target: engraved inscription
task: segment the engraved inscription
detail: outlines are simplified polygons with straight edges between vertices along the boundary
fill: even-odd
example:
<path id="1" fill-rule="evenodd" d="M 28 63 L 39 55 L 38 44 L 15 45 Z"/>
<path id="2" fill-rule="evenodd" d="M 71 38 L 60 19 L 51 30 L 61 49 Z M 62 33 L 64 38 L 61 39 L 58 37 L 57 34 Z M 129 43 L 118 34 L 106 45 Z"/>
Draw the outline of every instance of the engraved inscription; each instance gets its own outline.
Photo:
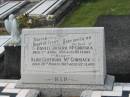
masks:
<path id="1" fill-rule="evenodd" d="M 64 82 L 70 80 L 66 77 L 64 77 L 60 76 L 59 78 L 59 76 L 54 78 L 55 80 L 55 82 Z"/>
<path id="2" fill-rule="evenodd" d="M 92 55 L 95 55 L 95 48 L 92 42 L 93 37 L 91 35 L 85 34 L 79 36 L 77 33 L 77 35 L 73 35 L 76 37 L 71 37 L 71 33 L 69 38 L 68 40 L 68 36 L 61 39 L 61 38 L 54 35 L 50 36 L 46 35 L 46 36 L 33 37 L 32 42 L 32 49 L 31 51 L 32 55 L 30 59 L 32 67 L 33 66 L 67 66 L 78 66 L 91 67 L 95 66 L 96 58 Z"/>

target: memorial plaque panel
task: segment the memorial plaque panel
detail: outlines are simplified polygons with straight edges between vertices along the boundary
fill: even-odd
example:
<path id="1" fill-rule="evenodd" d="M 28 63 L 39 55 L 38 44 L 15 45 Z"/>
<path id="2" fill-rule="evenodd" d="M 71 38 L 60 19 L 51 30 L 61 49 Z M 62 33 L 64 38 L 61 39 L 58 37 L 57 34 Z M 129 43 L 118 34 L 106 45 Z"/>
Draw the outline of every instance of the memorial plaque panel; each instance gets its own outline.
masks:
<path id="1" fill-rule="evenodd" d="M 103 85 L 106 74 L 105 53 L 104 48 L 105 50 L 104 43 L 104 28 L 100 27 L 95 27 L 91 28 L 51 28 L 31 29 L 24 29 L 22 32 L 22 60 L 21 64 L 22 68 L 21 73 L 21 78 L 23 83 L 36 83 L 61 84 L 99 84 Z"/>

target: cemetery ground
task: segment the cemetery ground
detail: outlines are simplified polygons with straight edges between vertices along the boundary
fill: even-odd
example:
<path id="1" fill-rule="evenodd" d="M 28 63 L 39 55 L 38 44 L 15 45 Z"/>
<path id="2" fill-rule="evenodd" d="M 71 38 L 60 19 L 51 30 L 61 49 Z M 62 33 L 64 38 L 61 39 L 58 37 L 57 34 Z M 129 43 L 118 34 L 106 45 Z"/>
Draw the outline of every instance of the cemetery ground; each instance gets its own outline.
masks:
<path id="1" fill-rule="evenodd" d="M 122 1 L 124 0 L 94 0 L 87 2 L 84 0 L 78 8 L 72 11 L 72 13 L 65 17 L 64 21 L 61 23 L 60 27 L 90 27 L 88 26 L 95 27 L 104 27 L 105 29 L 105 41 L 106 57 L 107 73 L 115 76 L 116 80 L 112 91 L 105 90 L 101 91 L 85 91 L 81 93 L 76 94 L 73 95 L 75 96 L 66 96 L 69 97 L 79 97 L 80 94 L 82 95 L 80 97 L 129 97 L 130 95 L 130 65 L 130 37 L 129 39 L 130 33 L 130 15 L 129 17 L 130 11 L 130 1 L 128 0 Z M 5 51 L 1 58 L 0 59 L 0 78 L 11 79 L 19 79 L 20 77 L 20 67 L 21 47 L 19 46 L 10 46 L 12 47 L 5 46 Z M 3 84 L 0 79 L 0 97 L 47 97 L 49 96 L 45 96 L 46 94 L 44 96 L 36 90 L 33 91 L 29 89 L 21 89 L 15 88 L 17 81 L 15 82 L 5 82 L 4 80 L 4 84 Z M 62 95 L 66 94 L 66 90 L 62 89 L 57 92 L 56 90 L 56 93 L 57 97 L 65 97 Z M 54 94 L 55 94 L 53 91 L 47 90 L 47 93 L 52 94 L 53 94 L 53 97 L 55 97 Z M 60 81 L 66 80 L 67 79 L 63 76 L 64 77 L 60 77 Z M 99 46 L 94 48 L 98 49 L 102 49 L 102 47 L 99 48 Z M 74 93 L 67 89 L 68 93 Z M 126 83 L 117 83 L 120 82 L 129 82 L 128 84 Z M 31 54 L 26 54 L 27 56 L 25 57 L 31 56 Z M 28 94 L 32 94 L 34 95 L 28 96 Z M 3 31 L 2 34 L 0 31 L 0 35 L 3 35 Z M 31 38 L 26 37 L 29 39 L 33 38 L 30 35 Z M 58 81 L 59 80 L 58 76 L 57 78 L 56 76 L 56 81 L 58 77 Z M 102 53 L 97 52 L 100 54 Z M 41 79 L 40 76 L 39 79 Z M 26 80 L 26 75 L 25 78 Z"/>
<path id="2" fill-rule="evenodd" d="M 88 27 L 97 26 L 104 27 L 105 29 L 106 48 L 106 52 L 107 70 L 109 74 L 113 74 L 116 75 L 116 80 L 120 81 L 124 81 L 124 79 L 128 81 L 130 80 L 130 78 L 128 77 L 130 73 L 126 71 L 130 71 L 129 69 L 130 59 L 130 47 L 130 38 L 129 40 L 130 35 L 130 31 L 129 27 L 130 23 L 130 5 L 129 7 L 130 1 L 128 0 L 123 1 L 121 0 L 97 0 L 93 2 L 85 2 L 85 0 L 83 1 L 79 7 L 67 16 L 65 17 L 63 22 L 61 23 L 60 27 Z"/>
<path id="3" fill-rule="evenodd" d="M 64 23 L 61 23 L 60 27 L 84 27 L 93 26 L 95 23 L 98 16 L 103 15 L 130 15 L 130 1 L 128 0 L 122 1 L 124 0 L 90 0 L 88 1 L 90 2 L 86 2 L 89 0 L 84 0 L 83 1 L 77 10 L 74 10 L 72 13 L 65 17 L 64 21 L 62 22 Z M 94 2 L 91 2 L 92 1 Z"/>

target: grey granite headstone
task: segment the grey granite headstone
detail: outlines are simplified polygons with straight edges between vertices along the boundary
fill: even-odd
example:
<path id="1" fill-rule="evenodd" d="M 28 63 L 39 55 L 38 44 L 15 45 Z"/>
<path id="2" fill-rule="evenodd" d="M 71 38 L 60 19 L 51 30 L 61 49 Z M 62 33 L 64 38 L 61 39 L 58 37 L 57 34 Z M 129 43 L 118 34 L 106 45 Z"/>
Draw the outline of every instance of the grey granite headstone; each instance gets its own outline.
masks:
<path id="1" fill-rule="evenodd" d="M 28 29 L 24 29 L 22 32 L 22 39 L 21 66 L 21 79 L 17 85 L 19 87 L 30 88 L 50 89 L 54 89 L 55 93 L 70 96 L 70 95 L 74 95 L 73 92 L 81 93 L 78 91 L 85 89 L 112 89 L 113 81 L 114 78 L 106 75 L 105 45 L 104 44 L 105 39 L 104 38 L 104 28 L 102 27 L 91 27 L 89 28 L 60 28 Z M 110 80 L 111 84 L 109 84 L 108 80 Z M 68 92 L 72 91 L 73 93 L 71 93 Z"/>

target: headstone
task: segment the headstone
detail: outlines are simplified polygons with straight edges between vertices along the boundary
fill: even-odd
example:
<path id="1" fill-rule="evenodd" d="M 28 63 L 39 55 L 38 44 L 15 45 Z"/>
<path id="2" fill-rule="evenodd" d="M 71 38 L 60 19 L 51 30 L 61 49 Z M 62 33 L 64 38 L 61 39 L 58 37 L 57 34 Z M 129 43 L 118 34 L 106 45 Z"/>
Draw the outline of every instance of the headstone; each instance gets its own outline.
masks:
<path id="1" fill-rule="evenodd" d="M 105 48 L 104 41 L 105 43 L 104 34 L 104 28 L 102 27 L 95 28 L 60 28 L 28 29 L 24 29 L 22 32 L 22 50 L 21 55 L 22 53 L 21 60 L 21 77 L 20 84 L 24 84 L 24 87 L 30 87 L 29 84 L 32 84 L 32 87 L 39 87 L 46 88 L 44 87 L 53 88 L 59 88 L 61 89 L 66 88 L 65 92 L 64 93 L 64 94 L 68 94 L 66 91 L 71 92 L 67 90 L 69 89 L 67 88 L 81 88 L 81 87 L 85 89 L 87 88 L 91 89 L 91 87 L 94 89 L 100 88 L 105 89 L 107 82 L 109 82 L 105 80 L 108 79 L 106 73 Z M 112 89 L 112 83 L 110 87 L 109 89 Z M 19 84 L 18 82 L 18 86 L 20 86 Z M 104 88 L 102 87 L 105 86 Z"/>

